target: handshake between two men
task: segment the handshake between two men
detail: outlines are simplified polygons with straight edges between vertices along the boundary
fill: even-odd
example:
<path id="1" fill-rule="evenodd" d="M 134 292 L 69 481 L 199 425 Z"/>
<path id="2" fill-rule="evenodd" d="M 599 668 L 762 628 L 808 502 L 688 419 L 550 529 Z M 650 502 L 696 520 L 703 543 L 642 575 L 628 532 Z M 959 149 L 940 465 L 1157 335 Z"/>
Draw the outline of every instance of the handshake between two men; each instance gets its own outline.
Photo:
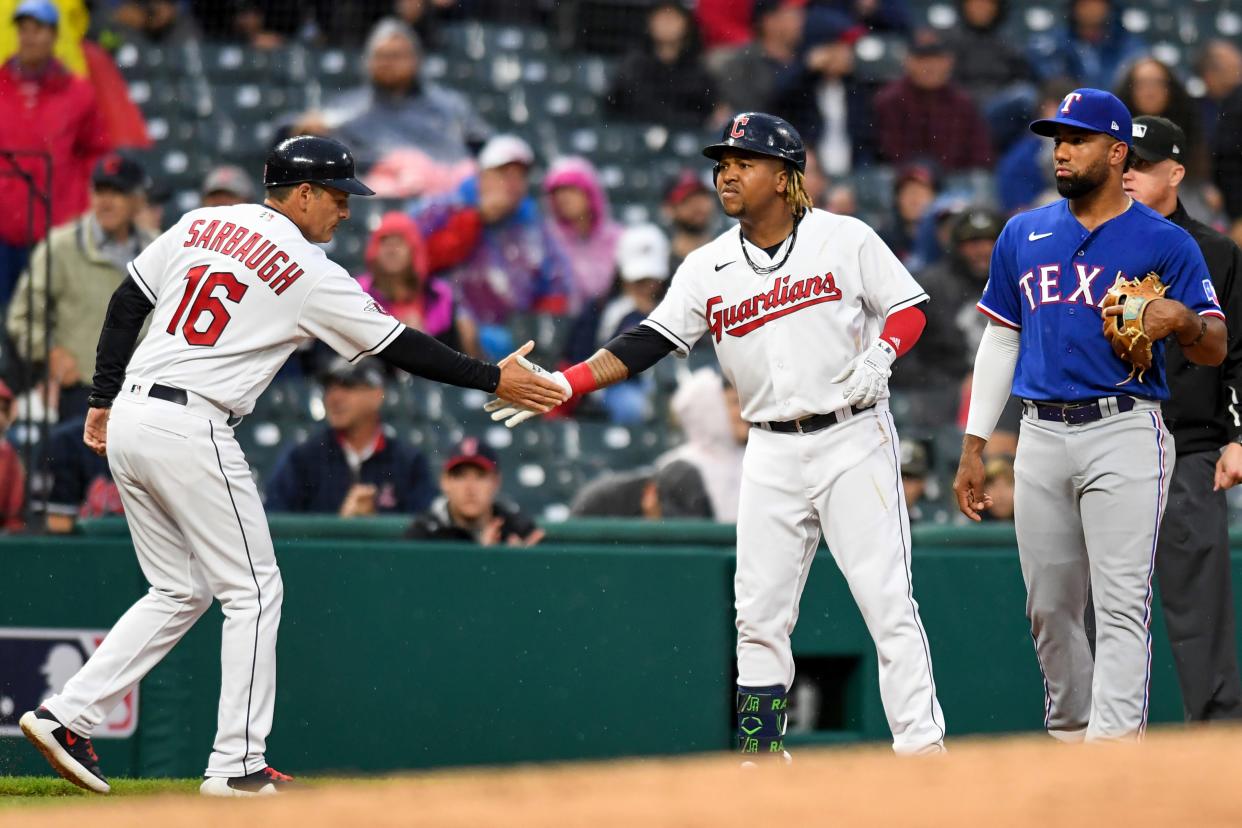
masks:
<path id="1" fill-rule="evenodd" d="M 501 369 L 501 378 L 496 390 L 496 397 L 488 402 L 484 407 L 494 421 L 503 421 L 507 427 L 512 428 L 539 414 L 547 413 L 571 398 L 573 393 L 569 382 L 560 371 L 552 373 L 525 358 L 534 346 L 533 340 L 528 342 L 498 363 Z"/>
<path id="2" fill-rule="evenodd" d="M 511 428 L 537 415 L 547 413 L 571 398 L 572 392 L 569 382 L 561 372 L 550 373 L 540 366 L 526 359 L 526 355 L 533 349 L 534 341 L 529 341 L 498 363 L 501 370 L 500 380 L 495 392 L 497 396 L 483 407 L 490 412 L 494 421 L 503 421 L 507 427 Z"/>

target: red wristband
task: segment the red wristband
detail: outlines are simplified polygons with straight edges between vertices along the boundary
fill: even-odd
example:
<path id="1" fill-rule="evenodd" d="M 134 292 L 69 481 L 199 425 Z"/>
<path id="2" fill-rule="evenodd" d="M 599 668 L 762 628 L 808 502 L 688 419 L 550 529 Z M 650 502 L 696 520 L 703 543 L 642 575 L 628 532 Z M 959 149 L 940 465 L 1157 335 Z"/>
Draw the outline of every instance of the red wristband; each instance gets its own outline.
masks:
<path id="1" fill-rule="evenodd" d="M 562 372 L 569 384 L 574 395 L 579 396 L 598 389 L 598 385 L 590 368 L 586 362 L 580 362 L 566 369 Z"/>

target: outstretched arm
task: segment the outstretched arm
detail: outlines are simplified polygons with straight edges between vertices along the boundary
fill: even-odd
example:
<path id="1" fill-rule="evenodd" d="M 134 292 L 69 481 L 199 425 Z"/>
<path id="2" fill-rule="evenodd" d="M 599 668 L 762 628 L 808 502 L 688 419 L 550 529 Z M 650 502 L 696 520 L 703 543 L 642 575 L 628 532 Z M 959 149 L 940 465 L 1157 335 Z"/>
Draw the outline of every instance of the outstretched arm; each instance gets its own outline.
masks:
<path id="1" fill-rule="evenodd" d="M 620 334 L 587 359 L 551 376 L 570 397 L 584 394 L 619 383 L 648 369 L 676 348 L 671 341 L 651 327 L 640 324 Z M 528 406 L 505 405 L 499 398 L 486 405 L 494 420 L 503 421 L 510 429 L 539 413 Z M 541 370 L 522 359 L 526 366 L 536 370 Z"/>

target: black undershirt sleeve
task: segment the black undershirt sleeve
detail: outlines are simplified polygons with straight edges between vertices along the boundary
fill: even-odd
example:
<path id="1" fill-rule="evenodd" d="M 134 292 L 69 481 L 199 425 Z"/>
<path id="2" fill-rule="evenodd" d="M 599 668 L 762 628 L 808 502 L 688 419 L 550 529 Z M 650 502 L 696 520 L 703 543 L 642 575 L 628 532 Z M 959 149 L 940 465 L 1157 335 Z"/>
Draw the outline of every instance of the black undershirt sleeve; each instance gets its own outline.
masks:
<path id="1" fill-rule="evenodd" d="M 625 365 L 629 376 L 633 377 L 653 366 L 661 359 L 674 350 L 676 346 L 668 339 L 650 326 L 640 324 L 620 334 L 603 346 Z"/>
<path id="2" fill-rule="evenodd" d="M 127 277 L 114 292 L 110 300 L 97 346 L 95 371 L 89 404 L 93 407 L 108 407 L 119 391 L 123 380 L 125 371 L 143 324 L 154 306 L 131 276 Z"/>
<path id="3" fill-rule="evenodd" d="M 472 358 L 453 349 L 436 339 L 412 328 L 406 328 L 383 350 L 376 355 L 381 359 L 409 373 L 439 382 L 491 392 L 495 390 L 500 380 L 500 366 Z"/>

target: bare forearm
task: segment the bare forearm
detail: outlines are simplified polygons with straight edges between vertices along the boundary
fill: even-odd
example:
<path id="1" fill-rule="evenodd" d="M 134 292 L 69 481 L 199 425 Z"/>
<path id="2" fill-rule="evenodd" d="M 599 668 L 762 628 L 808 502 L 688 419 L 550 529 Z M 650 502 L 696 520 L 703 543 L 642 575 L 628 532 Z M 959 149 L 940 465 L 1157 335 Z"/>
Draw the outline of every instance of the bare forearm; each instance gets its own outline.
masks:
<path id="1" fill-rule="evenodd" d="M 1224 361 L 1227 351 L 1227 331 L 1225 323 L 1217 317 L 1200 316 L 1187 308 L 1187 318 L 1175 333 L 1187 359 L 1196 364 L 1211 366 L 1218 366 Z"/>
<path id="2" fill-rule="evenodd" d="M 627 380 L 630 372 L 617 356 L 605 348 L 601 348 L 584 363 L 589 367 L 597 388 L 603 388 Z"/>

